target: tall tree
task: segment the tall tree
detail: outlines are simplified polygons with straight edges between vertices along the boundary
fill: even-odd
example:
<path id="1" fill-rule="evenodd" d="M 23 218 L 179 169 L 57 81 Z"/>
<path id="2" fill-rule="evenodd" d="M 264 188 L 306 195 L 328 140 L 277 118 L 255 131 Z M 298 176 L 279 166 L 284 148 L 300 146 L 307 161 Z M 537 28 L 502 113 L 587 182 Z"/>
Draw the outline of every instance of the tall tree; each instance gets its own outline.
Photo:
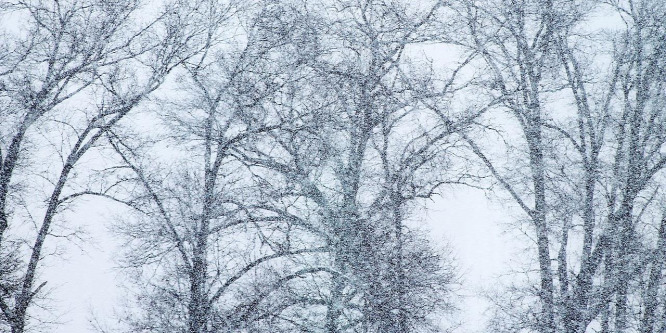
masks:
<path id="1" fill-rule="evenodd" d="M 519 180 L 525 182 L 529 189 L 527 195 L 520 192 L 516 185 L 511 183 L 495 164 L 473 140 L 468 140 L 472 151 L 477 155 L 525 213 L 533 225 L 537 250 L 539 278 L 539 294 L 541 310 L 538 331 L 551 333 L 556 332 L 554 275 L 551 260 L 551 244 L 547 222 L 549 211 L 547 200 L 547 162 L 548 142 L 544 132 L 546 120 L 549 116 L 545 101 L 548 84 L 545 80 L 548 76 L 555 52 L 554 43 L 555 16 L 552 1 L 503 1 L 495 4 L 483 2 L 470 2 L 465 10 L 468 18 L 469 36 L 468 45 L 481 53 L 491 76 L 488 80 L 493 93 L 501 100 L 503 106 L 519 126 L 520 138 L 524 143 L 527 166 L 527 177 Z M 557 22 L 565 28 L 567 22 Z"/>
<path id="2" fill-rule="evenodd" d="M 289 218 L 273 213 L 263 197 L 260 180 L 239 157 L 249 144 L 278 130 L 288 131 L 298 127 L 302 121 L 296 113 L 282 113 L 274 106 L 286 102 L 295 83 L 301 80 L 299 69 L 302 59 L 292 56 L 310 37 L 304 34 L 297 12 L 288 4 L 259 1 L 247 4 L 206 1 L 202 5 L 207 16 L 198 18 L 213 23 L 206 51 L 201 56 L 184 61 L 180 67 L 179 83 L 158 105 L 157 122 L 164 124 L 165 132 L 148 134 L 148 140 L 156 140 L 153 151 L 143 146 L 132 136 L 112 133 L 108 138 L 121 160 L 118 177 L 124 184 L 112 191 L 97 193 L 122 202 L 135 210 L 135 217 L 118 228 L 128 243 L 123 261 L 131 274 L 135 274 L 133 290 L 139 303 L 126 313 L 125 322 L 130 332 L 214 332 L 247 329 L 277 331 L 274 316 L 292 297 L 276 298 L 277 290 L 306 274 L 317 273 L 318 269 L 298 263 L 305 256 L 325 252 L 326 248 L 300 239 L 299 231 Z M 164 159 L 164 144 L 179 148 Z"/>
<path id="3" fill-rule="evenodd" d="M 8 50 L 0 60 L 0 114 L 2 125 L 0 132 L 0 249 L 5 269 L 0 278 L 0 308 L 2 312 L 0 323 L 14 333 L 25 332 L 31 316 L 27 313 L 47 281 L 39 282 L 38 271 L 45 254 L 45 242 L 51 235 L 58 234 L 56 217 L 72 200 L 80 195 L 81 187 L 76 185 L 77 166 L 89 152 L 95 150 L 101 138 L 164 81 L 166 74 L 194 50 L 190 40 L 197 32 L 185 23 L 180 16 L 170 9 L 155 19 L 136 26 L 138 1 L 118 1 L 111 3 L 96 1 L 30 1 L 2 4 L 3 13 L 23 18 L 21 31 L 10 32 L 3 38 Z"/>
<path id="4" fill-rule="evenodd" d="M 514 155 L 525 161 L 527 177 L 509 176 L 493 152 L 478 144 L 478 139 L 468 138 L 471 149 L 533 223 L 540 278 L 540 284 L 533 295 L 539 298 L 539 322 L 530 322 L 527 311 L 521 314 L 524 329 L 547 332 L 584 332 L 592 325 L 600 325 L 603 331 L 625 332 L 639 321 L 630 314 L 641 312 L 632 308 L 631 297 L 639 298 L 641 281 L 639 253 L 652 252 L 641 243 L 640 238 L 656 239 L 658 233 L 639 233 L 636 227 L 655 218 L 652 198 L 659 195 L 655 187 L 655 178 L 663 167 L 663 156 L 658 151 L 663 143 L 662 118 L 661 75 L 660 55 L 662 43 L 656 41 L 664 29 L 655 18 L 664 16 L 662 6 L 630 1 L 625 3 L 540 1 L 514 2 L 495 7 L 472 5 L 468 8 L 471 45 L 484 55 L 490 74 L 485 83 L 491 93 L 500 98 L 520 129 L 524 155 Z M 611 27 L 609 31 L 591 30 L 589 13 L 602 10 L 624 20 L 624 26 Z M 590 56 L 589 49 L 609 50 Z M 651 310 L 644 312 L 648 318 L 652 316 Z M 655 308 L 653 297 L 649 308 Z"/>
<path id="5" fill-rule="evenodd" d="M 367 1 L 331 1 L 305 4 L 314 21 L 310 24 L 317 39 L 323 41 L 305 61 L 312 73 L 307 82 L 318 89 L 302 88 L 299 99 L 285 107 L 304 114 L 303 127 L 297 131 L 282 131 L 255 144 L 254 151 L 243 156 L 246 161 L 277 175 L 267 186 L 290 186 L 278 192 L 295 199 L 296 205 L 279 209 L 279 214 L 293 218 L 313 231 L 313 237 L 326 245 L 329 258 L 326 274 L 310 277 L 313 281 L 308 293 L 320 296 L 300 306 L 315 319 L 308 320 L 318 331 L 333 332 L 359 331 L 370 332 L 402 332 L 424 330 L 437 311 L 450 312 L 451 285 L 455 282 L 455 275 L 446 258 L 436 253 L 422 236 L 407 227 L 415 200 L 432 196 L 440 184 L 449 181 L 431 173 L 440 162 L 452 129 L 444 126 L 433 126 L 434 113 L 418 101 L 428 99 L 432 102 L 452 92 L 442 88 L 436 95 L 424 88 L 435 81 L 431 73 L 421 76 L 405 55 L 408 47 L 434 40 L 437 35 L 432 34 L 435 14 L 443 8 L 439 2 L 425 8 L 415 9 L 402 2 Z M 289 317 L 300 323 L 304 319 Z"/>

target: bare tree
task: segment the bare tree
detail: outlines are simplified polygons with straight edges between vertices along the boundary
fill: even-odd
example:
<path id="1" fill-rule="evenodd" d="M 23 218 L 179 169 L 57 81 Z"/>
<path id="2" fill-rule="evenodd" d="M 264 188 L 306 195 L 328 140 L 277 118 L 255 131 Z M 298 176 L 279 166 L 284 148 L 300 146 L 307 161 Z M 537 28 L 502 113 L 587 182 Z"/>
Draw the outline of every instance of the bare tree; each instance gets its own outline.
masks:
<path id="1" fill-rule="evenodd" d="M 285 207 L 273 206 L 278 214 L 290 217 L 313 233 L 310 237 L 324 243 L 328 249 L 327 274 L 311 276 L 311 287 L 297 292 L 320 296 L 293 307 L 304 310 L 282 313 L 300 330 L 334 332 L 356 331 L 373 332 L 399 332 L 428 330 L 431 316 L 451 311 L 452 287 L 456 280 L 454 270 L 444 255 L 437 255 L 423 237 L 408 227 L 407 222 L 418 199 L 431 197 L 442 183 L 450 180 L 441 178 L 438 167 L 453 127 L 432 126 L 435 114 L 419 100 L 432 102 L 452 92 L 442 89 L 433 95 L 425 87 L 435 79 L 412 70 L 405 55 L 407 46 L 436 39 L 432 32 L 435 14 L 443 8 L 441 2 L 417 11 L 405 4 L 379 1 L 334 1 L 320 4 L 305 3 L 315 21 L 309 24 L 322 42 L 305 60 L 312 73 L 307 82 L 318 89 L 301 88 L 299 98 L 283 107 L 303 114 L 303 127 L 297 130 L 281 131 L 255 144 L 253 151 L 243 152 L 243 159 L 261 173 L 265 170 L 277 176 L 265 186 L 279 188 L 277 198 L 294 198 L 295 205 Z"/>
<path id="2" fill-rule="evenodd" d="M 27 313 L 47 281 L 38 280 L 38 271 L 45 254 L 45 242 L 51 236 L 64 232 L 54 228 L 58 214 L 74 199 L 83 193 L 76 183 L 78 171 L 76 167 L 88 152 L 95 150 L 101 138 L 164 81 L 166 74 L 194 50 L 191 40 L 198 31 L 185 23 L 185 13 L 175 13 L 171 8 L 153 20 L 140 25 L 130 24 L 137 19 L 138 1 L 101 2 L 95 1 L 46 1 L 42 2 L 20 2 L 3 5 L 3 12 L 25 18 L 23 30 L 7 36 L 6 42 L 9 50 L 2 58 L 0 65 L 0 114 L 3 126 L 0 133 L 0 249 L 3 257 L 3 271 L 0 297 L 1 323 L 15 333 L 26 331 L 31 316 Z M 39 187 L 46 189 L 44 197 L 38 191 Z"/>
<path id="3" fill-rule="evenodd" d="M 278 215 L 261 193 L 266 193 L 259 175 L 253 173 L 245 162 L 238 160 L 246 146 L 276 131 L 298 128 L 302 120 L 297 113 L 278 113 L 275 106 L 285 102 L 300 76 L 301 58 L 291 56 L 298 52 L 299 43 L 305 45 L 308 37 L 298 25 L 299 15 L 289 4 L 258 1 L 251 4 L 207 2 L 204 7 L 215 27 L 206 50 L 201 56 L 182 63 L 178 86 L 159 103 L 158 121 L 165 125 L 166 132 L 150 134 L 149 139 L 156 140 L 155 151 L 149 152 L 132 136 L 113 133 L 108 138 L 121 160 L 116 176 L 123 185 L 99 194 L 124 203 L 135 210 L 135 218 L 117 227 L 127 241 L 124 263 L 133 278 L 138 307 L 131 307 L 124 320 L 128 330 L 134 332 L 213 332 L 274 327 L 275 315 L 297 297 L 278 292 L 305 275 L 322 273 L 322 269 L 301 263 L 306 256 L 313 257 L 326 251 L 326 247 L 300 238 L 300 230 L 289 217 Z M 167 160 L 177 161 L 158 166 L 164 155 L 163 144 L 176 145 L 184 155 L 168 155 Z"/>
<path id="4" fill-rule="evenodd" d="M 471 47 L 478 50 L 486 61 L 486 66 L 491 71 L 490 86 L 498 95 L 509 114 L 519 125 L 521 138 L 525 143 L 528 175 L 524 180 L 529 187 L 528 195 L 523 196 L 514 184 L 510 183 L 490 159 L 474 141 L 468 140 L 472 151 L 477 154 L 504 188 L 524 211 L 532 223 L 535 235 L 540 279 L 539 292 L 541 311 L 538 330 L 542 332 L 556 332 L 554 276 L 551 261 L 551 244 L 547 222 L 549 210 L 546 196 L 547 192 L 547 167 L 546 156 L 548 147 L 544 131 L 548 114 L 544 100 L 548 83 L 543 81 L 547 76 L 555 53 L 554 46 L 555 30 L 553 3 L 549 1 L 505 1 L 495 5 L 483 2 L 472 3 L 465 9 L 467 13 Z M 565 29 L 567 23 L 561 22 Z"/>
<path id="5" fill-rule="evenodd" d="M 651 252 L 641 243 L 640 238 L 658 239 L 658 232 L 640 234 L 636 228 L 655 219 L 654 198 L 659 197 L 655 181 L 663 165 L 663 156 L 658 152 L 663 142 L 662 118 L 661 75 L 660 55 L 662 27 L 656 18 L 664 16 L 662 6 L 633 1 L 613 3 L 598 2 L 576 3 L 553 1 L 504 2 L 495 7 L 479 3 L 467 6 L 472 47 L 482 53 L 491 74 L 484 83 L 492 94 L 499 97 L 520 129 L 524 155 L 514 155 L 525 161 L 524 177 L 511 176 L 496 158 L 473 138 L 468 137 L 470 147 L 533 224 L 540 279 L 535 295 L 539 300 L 539 307 L 520 310 L 523 323 L 505 326 L 545 332 L 584 332 L 592 325 L 599 325 L 603 331 L 624 332 L 636 326 L 638 308 L 631 309 L 632 299 L 640 300 L 642 278 L 640 253 Z M 590 31 L 587 14 L 595 10 L 606 10 L 624 19 L 624 25 L 609 32 Z M 651 296 L 645 308 L 655 309 L 654 287 L 649 287 Z M 601 50 L 597 57 L 589 54 L 590 49 Z M 646 310 L 643 317 L 651 318 L 655 312 Z M 527 323 L 535 312 L 538 322 Z M 526 288 L 515 288 L 514 292 L 525 292 Z"/>

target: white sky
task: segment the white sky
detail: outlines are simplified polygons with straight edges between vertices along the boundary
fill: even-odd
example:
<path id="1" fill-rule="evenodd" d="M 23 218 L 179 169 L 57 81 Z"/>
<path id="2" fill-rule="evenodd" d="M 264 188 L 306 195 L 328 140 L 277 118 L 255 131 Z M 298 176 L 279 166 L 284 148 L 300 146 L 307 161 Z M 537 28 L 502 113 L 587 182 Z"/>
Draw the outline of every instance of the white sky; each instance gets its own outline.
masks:
<path id="1" fill-rule="evenodd" d="M 448 242 L 451 246 L 463 278 L 462 300 L 460 304 L 463 325 L 459 331 L 461 333 L 484 332 L 485 314 L 486 302 L 478 295 L 482 288 L 492 287 L 498 275 L 508 272 L 507 265 L 510 260 L 513 249 L 508 246 L 509 242 L 507 237 L 502 232 L 502 224 L 506 223 L 507 211 L 496 204 L 487 199 L 481 190 L 466 188 L 459 188 L 453 193 L 437 199 L 430 205 L 427 220 L 428 227 L 432 230 L 432 239 Z"/>

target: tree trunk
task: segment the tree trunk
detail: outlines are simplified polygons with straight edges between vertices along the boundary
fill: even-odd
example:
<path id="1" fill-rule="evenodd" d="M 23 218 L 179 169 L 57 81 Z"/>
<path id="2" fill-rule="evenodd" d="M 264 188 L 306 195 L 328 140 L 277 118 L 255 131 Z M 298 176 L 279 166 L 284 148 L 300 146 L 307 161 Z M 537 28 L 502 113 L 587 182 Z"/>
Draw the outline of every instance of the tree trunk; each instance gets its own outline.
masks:
<path id="1" fill-rule="evenodd" d="M 656 313 L 658 306 L 658 292 L 662 279 L 662 273 L 664 261 L 666 258 L 666 215 L 663 215 L 660 224 L 659 232 L 658 236 L 657 247 L 652 258 L 648 283 L 644 304 L 644 310 L 639 331 L 642 333 L 654 333 L 656 318 Z"/>

